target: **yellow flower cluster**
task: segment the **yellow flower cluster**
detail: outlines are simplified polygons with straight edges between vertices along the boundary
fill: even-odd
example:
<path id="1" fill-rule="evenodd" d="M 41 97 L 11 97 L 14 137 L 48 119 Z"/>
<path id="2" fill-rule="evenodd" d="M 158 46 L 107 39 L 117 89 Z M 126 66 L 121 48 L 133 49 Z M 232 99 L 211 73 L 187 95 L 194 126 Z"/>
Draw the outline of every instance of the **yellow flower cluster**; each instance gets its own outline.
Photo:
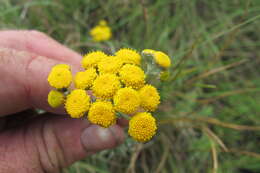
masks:
<path id="1" fill-rule="evenodd" d="M 64 104 L 67 112 L 72 118 L 78 118 L 86 116 L 91 123 L 107 128 L 116 123 L 117 117 L 130 117 L 128 133 L 131 137 L 140 142 L 145 142 L 150 140 L 156 133 L 157 128 L 155 119 L 150 112 L 155 111 L 160 103 L 160 96 L 156 88 L 150 84 L 146 80 L 147 73 L 141 68 L 142 59 L 140 54 L 135 50 L 127 48 L 122 48 L 113 55 L 108 55 L 101 51 L 94 51 L 89 53 L 84 56 L 81 62 L 84 71 L 77 72 L 73 78 L 69 65 L 61 64 L 57 65 L 52 68 L 49 74 L 48 79 L 49 85 L 56 89 L 51 90 L 48 96 L 48 102 L 51 107 L 55 108 Z M 70 85 L 73 81 L 75 89 L 70 89 Z M 158 51 L 148 51 L 154 55 L 158 53 Z M 165 56 L 163 55 L 159 52 L 160 56 Z"/>
<path id="2" fill-rule="evenodd" d="M 111 27 L 107 26 L 107 22 L 105 20 L 101 20 L 98 25 L 93 28 L 90 30 L 90 34 L 92 38 L 95 42 L 99 42 L 108 40 L 112 37 L 112 33 L 110 28 Z"/>

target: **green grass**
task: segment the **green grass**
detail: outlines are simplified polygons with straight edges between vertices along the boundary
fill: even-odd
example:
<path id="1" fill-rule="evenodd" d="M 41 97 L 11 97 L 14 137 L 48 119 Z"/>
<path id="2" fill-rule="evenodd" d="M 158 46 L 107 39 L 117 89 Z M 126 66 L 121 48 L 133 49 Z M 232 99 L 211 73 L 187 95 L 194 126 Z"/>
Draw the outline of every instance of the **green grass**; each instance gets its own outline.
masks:
<path id="1" fill-rule="evenodd" d="M 114 172 L 129 172 L 184 173 L 188 172 L 197 173 L 209 172 L 228 173 L 255 173 L 260 172 L 260 148 L 259 140 L 260 136 L 259 130 L 260 122 L 260 72 L 259 68 L 260 62 L 260 0 L 229 0 L 225 1 L 217 0 L 145 0 L 141 1 L 133 0 L 98 0 L 94 1 L 86 0 L 37 0 L 29 1 L 1 0 L 0 5 L 0 28 L 5 29 L 30 29 L 39 30 L 48 34 L 64 44 L 81 53 L 94 49 L 100 49 L 110 52 L 121 47 L 131 47 L 140 51 L 145 48 L 150 48 L 165 51 L 172 57 L 173 65 L 170 71 L 170 79 L 159 86 L 162 98 L 162 103 L 159 110 L 155 113 L 160 123 L 158 135 L 150 142 L 146 144 L 138 144 L 129 139 L 117 149 L 101 152 L 76 163 L 63 172 L 68 173 L 99 172 L 103 173 Z M 101 19 L 106 19 L 112 28 L 114 34 L 113 39 L 106 43 L 97 44 L 90 41 L 88 31 Z"/>

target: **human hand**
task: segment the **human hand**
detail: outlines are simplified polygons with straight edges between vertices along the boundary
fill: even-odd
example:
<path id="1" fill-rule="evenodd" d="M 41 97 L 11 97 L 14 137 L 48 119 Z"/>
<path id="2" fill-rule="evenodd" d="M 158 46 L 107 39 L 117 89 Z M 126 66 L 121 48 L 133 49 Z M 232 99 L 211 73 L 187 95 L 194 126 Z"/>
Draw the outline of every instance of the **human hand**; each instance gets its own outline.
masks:
<path id="1" fill-rule="evenodd" d="M 77 71 L 80 67 L 80 62 L 81 56 L 69 49 L 61 45 L 44 34 L 37 31 L 0 31 L 0 129 L 4 128 L 0 133 L 0 173 L 15 173 L 13 172 L 26 173 L 58 172 L 63 168 L 71 164 L 76 161 L 101 150 L 112 148 L 123 142 L 124 136 L 123 130 L 119 125 L 115 125 L 107 129 L 88 123 L 87 120 L 72 119 L 65 115 L 55 115 L 52 113 L 59 114 L 65 114 L 64 109 L 55 110 L 49 107 L 47 103 L 47 96 L 50 88 L 47 82 L 47 77 L 49 72 L 53 65 L 63 63 L 72 65 L 72 71 Z M 15 113 L 18 118 L 20 116 L 20 112 L 34 107 L 46 110 L 50 113 L 34 117 L 22 124 L 14 128 L 6 128 L 5 121 L 11 115 Z"/>

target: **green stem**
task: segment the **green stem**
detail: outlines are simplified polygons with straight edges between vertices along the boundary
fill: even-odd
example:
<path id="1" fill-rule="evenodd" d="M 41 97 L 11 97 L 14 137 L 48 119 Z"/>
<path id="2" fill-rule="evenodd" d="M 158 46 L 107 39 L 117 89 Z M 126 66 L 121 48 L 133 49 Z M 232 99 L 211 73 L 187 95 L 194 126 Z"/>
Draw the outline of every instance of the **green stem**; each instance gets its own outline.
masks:
<path id="1" fill-rule="evenodd" d="M 127 119 L 125 120 L 130 120 L 130 117 L 126 114 L 119 112 L 116 113 L 118 117 L 121 117 Z"/>

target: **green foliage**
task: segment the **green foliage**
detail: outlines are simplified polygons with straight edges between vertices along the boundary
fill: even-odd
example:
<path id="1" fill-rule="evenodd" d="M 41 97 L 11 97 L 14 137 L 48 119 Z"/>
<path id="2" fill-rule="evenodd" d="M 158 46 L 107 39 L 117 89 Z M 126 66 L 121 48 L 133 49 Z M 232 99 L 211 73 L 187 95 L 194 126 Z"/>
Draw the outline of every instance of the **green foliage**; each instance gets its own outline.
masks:
<path id="1" fill-rule="evenodd" d="M 101 152 L 76 163 L 64 172 L 68 173 L 95 172 L 107 173 L 112 172 L 152 172 L 201 173 L 206 172 L 231 173 L 260 172 L 260 157 L 256 153 L 260 153 L 259 141 L 260 136 L 259 129 L 254 131 L 233 129 L 221 124 L 226 123 L 253 127 L 260 126 L 260 90 L 259 69 L 260 21 L 260 0 L 230 0 L 226 1 L 200 0 L 131 0 L 98 0 L 94 1 L 86 0 L 1 0 L 0 5 L 0 28 L 5 29 L 30 29 L 39 30 L 48 34 L 64 44 L 81 53 L 85 53 L 89 50 L 100 49 L 110 52 L 125 46 L 141 50 L 145 48 L 150 48 L 167 52 L 172 58 L 173 66 L 169 71 L 171 76 L 160 85 L 162 103 L 159 110 L 155 113 L 159 120 L 160 126 L 159 133 L 152 142 L 141 145 L 136 143 L 129 139 L 117 149 Z M 106 19 L 113 30 L 113 39 L 108 42 L 98 44 L 91 42 L 88 33 L 90 29 L 102 19 Z M 220 120 L 220 124 L 204 121 L 204 118 L 212 118 Z M 217 168 L 214 169 L 213 149 L 217 154 Z M 228 153 L 221 145 L 221 141 L 227 147 Z M 138 153 L 137 161 L 132 159 Z M 197 122 L 192 121 L 199 117 Z"/>

